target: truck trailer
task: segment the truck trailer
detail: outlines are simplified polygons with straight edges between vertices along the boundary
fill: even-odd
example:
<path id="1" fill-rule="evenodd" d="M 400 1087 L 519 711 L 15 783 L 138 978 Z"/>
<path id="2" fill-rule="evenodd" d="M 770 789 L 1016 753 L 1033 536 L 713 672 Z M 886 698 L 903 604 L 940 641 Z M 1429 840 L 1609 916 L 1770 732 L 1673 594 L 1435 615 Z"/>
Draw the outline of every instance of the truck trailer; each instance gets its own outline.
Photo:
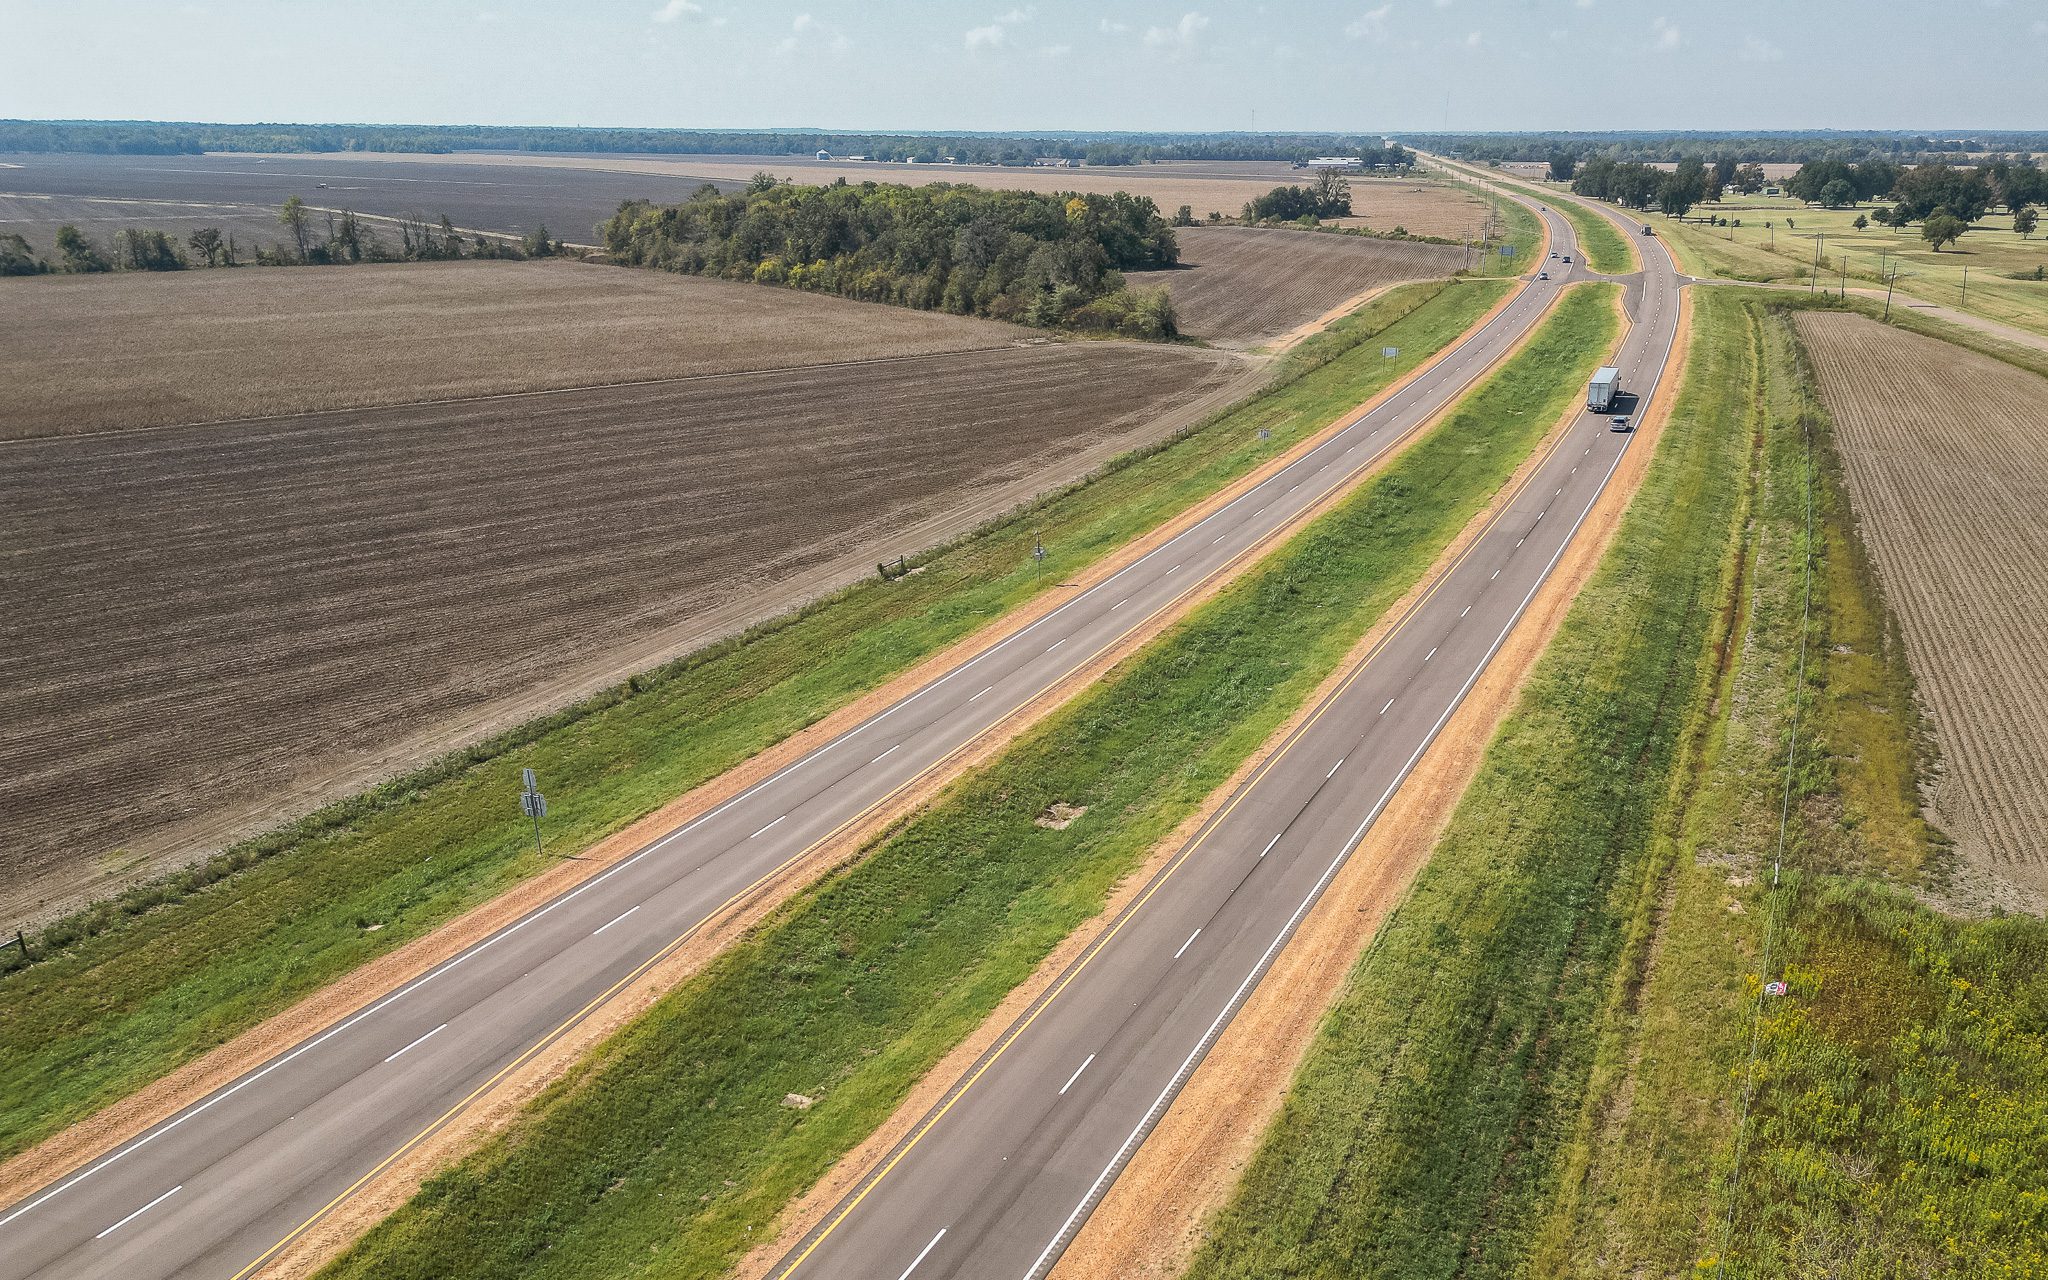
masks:
<path id="1" fill-rule="evenodd" d="M 1605 412 L 1612 407 L 1620 392 L 1621 371 L 1612 366 L 1598 369 L 1589 383 L 1587 407 L 1590 411 Z"/>

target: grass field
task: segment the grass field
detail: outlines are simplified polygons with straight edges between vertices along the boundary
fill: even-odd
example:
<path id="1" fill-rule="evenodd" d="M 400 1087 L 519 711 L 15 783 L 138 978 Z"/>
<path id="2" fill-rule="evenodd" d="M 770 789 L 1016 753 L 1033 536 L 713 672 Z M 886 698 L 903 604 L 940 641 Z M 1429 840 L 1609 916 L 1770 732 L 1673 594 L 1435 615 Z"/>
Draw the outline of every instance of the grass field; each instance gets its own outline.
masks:
<path id="1" fill-rule="evenodd" d="M 1411 894 L 1372 943 L 1310 1049 L 1279 1115 L 1229 1205 L 1212 1221 L 1188 1275 L 1519 1276 L 1592 1064 L 1598 1018 L 1646 891 L 1654 895 L 1667 797 L 1690 717 L 1712 688 L 1711 648 L 1741 591 L 1730 569 L 1752 439 L 1727 417 L 1742 407 L 1729 356 L 1711 337 L 1730 321 L 1709 301 L 1695 329 L 1705 335 L 1656 458 L 1610 552 L 1537 667 Z"/>
<path id="2" fill-rule="evenodd" d="M 1458 247 L 1281 229 L 1234 227 L 1190 227 L 1175 231 L 1181 254 L 1179 266 L 1168 270 L 1125 272 L 1131 288 L 1167 287 L 1174 300 L 1183 332 L 1233 347 L 1252 347 L 1308 323 L 1370 289 L 1397 282 L 1450 276 L 1462 267 L 1465 255 Z"/>
<path id="3" fill-rule="evenodd" d="M 560 819 L 552 835 L 558 852 L 574 852 L 764 749 L 1036 594 L 1042 584 L 1027 554 L 1038 531 L 1049 551 L 1042 582 L 1056 583 L 1317 429 L 1440 350 L 1502 297 L 1502 285 L 1403 285 L 1286 357 L 1280 390 L 929 558 L 915 576 L 860 586 L 739 641 L 715 647 L 234 849 L 198 870 L 151 884 L 46 932 L 28 969 L 11 950 L 0 957 L 0 1035 L 27 1050 L 0 1056 L 0 1153 L 10 1153 L 207 1050 L 357 965 L 420 935 L 540 869 L 518 815 L 502 802 L 523 764 L 548 777 Z M 1381 359 L 1380 341 L 1401 347 L 1399 359 Z"/>
<path id="4" fill-rule="evenodd" d="M 689 276 L 562 262 L 449 262 L 271 270 L 257 269 L 39 277 L 5 280 L 9 313 L 20 318 L 0 356 L 0 378 L 12 391 L 0 404 L 0 440 L 755 370 L 777 369 L 1006 346 L 1034 336 L 1021 328 L 967 318 Z"/>
<path id="5" fill-rule="evenodd" d="M 1692 217 L 1720 216 L 1743 225 L 1713 227 L 1655 217 L 1649 221 L 1675 246 L 1688 273 L 1744 280 L 1808 283 L 1815 268 L 1815 235 L 1822 236 L 1818 285 L 1841 284 L 1845 264 L 1849 287 L 1884 287 L 1885 277 L 1898 265 L 1900 293 L 1983 315 L 2037 333 L 2048 333 L 2048 281 L 2010 279 L 2048 264 L 2048 236 L 2020 237 L 2012 231 L 2009 214 L 1989 213 L 1956 243 L 1936 254 L 1922 239 L 1919 223 L 1897 230 L 1873 224 L 1860 231 L 1853 227 L 1854 218 L 1876 206 L 1833 210 L 1809 207 L 1787 198 L 1731 196 L 1722 203 L 1699 206 Z"/>
<path id="6" fill-rule="evenodd" d="M 1900 887 L 1942 893 L 1943 842 L 1921 819 L 1917 781 L 1931 760 L 1897 623 L 1891 618 L 1790 319 L 1757 297 L 1698 293 L 1692 373 L 1655 468 L 1599 578 L 1583 593 L 1415 891 L 1368 953 L 1305 1065 L 1288 1105 L 1190 1274 L 1412 1276 L 1982 1277 L 2040 1274 L 2048 1235 L 2048 924 L 2027 917 L 1966 921 L 1939 916 Z M 1783 887 L 1770 890 L 1789 775 Z M 1787 997 L 1761 1001 L 1761 982 L 1787 980 Z M 1626 730 L 1654 720 L 1667 726 L 1648 739 Z"/>
<path id="7" fill-rule="evenodd" d="M 719 1275 L 784 1205 L 887 1116 L 926 1069 L 982 1020 L 1061 938 L 1098 909 L 1112 884 L 1193 810 L 1282 721 L 1506 480 L 1577 393 L 1579 382 L 1609 349 L 1617 328 L 1610 290 L 1581 290 L 1568 297 L 1528 347 L 1425 439 L 1245 578 L 881 844 L 862 862 L 823 883 L 608 1045 L 480 1153 L 432 1181 L 413 1204 L 377 1228 L 329 1275 L 392 1277 Z M 1057 832 L 1036 825 L 1038 815 L 1060 799 L 1092 814 Z M 802 1112 L 781 1105 L 790 1091 L 818 1099 Z"/>

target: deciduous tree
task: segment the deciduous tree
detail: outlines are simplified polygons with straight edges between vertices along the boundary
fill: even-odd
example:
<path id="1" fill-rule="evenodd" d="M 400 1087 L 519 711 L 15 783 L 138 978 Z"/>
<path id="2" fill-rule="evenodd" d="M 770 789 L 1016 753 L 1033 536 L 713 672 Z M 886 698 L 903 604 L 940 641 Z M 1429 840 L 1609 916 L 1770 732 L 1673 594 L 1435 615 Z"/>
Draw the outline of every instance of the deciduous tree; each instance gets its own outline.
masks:
<path id="1" fill-rule="evenodd" d="M 1953 243 L 1968 230 L 1968 224 L 1961 219 L 1942 210 L 1937 210 L 1928 216 L 1923 224 L 1922 236 L 1936 253 L 1940 252 L 1943 245 Z"/>
<path id="2" fill-rule="evenodd" d="M 57 230 L 56 243 L 65 271 L 82 273 L 103 272 L 111 269 L 109 262 L 94 243 L 73 224 L 64 224 Z"/>

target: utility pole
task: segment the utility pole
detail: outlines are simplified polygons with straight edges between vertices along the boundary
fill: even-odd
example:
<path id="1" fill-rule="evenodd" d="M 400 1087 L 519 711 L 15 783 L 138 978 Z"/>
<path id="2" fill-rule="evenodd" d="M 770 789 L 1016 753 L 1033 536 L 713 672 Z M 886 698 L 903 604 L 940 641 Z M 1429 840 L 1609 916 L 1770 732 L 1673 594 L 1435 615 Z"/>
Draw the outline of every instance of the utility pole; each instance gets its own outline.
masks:
<path id="1" fill-rule="evenodd" d="M 1034 546 L 1032 552 L 1032 556 L 1034 560 L 1034 585 L 1036 586 L 1042 574 L 1042 565 L 1047 556 L 1047 552 L 1042 541 L 1042 537 L 1038 532 L 1034 532 Z"/>
<path id="2" fill-rule="evenodd" d="M 25 940 L 22 930 L 18 929 L 15 944 L 20 950 L 25 963 L 32 959 L 31 954 Z"/>
<path id="3" fill-rule="evenodd" d="M 1847 257 L 1845 253 L 1841 262 L 1841 290 L 1840 295 L 1842 299 L 1846 300 Z"/>
<path id="4" fill-rule="evenodd" d="M 1817 288 L 1817 279 L 1822 260 L 1822 244 L 1823 238 L 1822 234 L 1817 233 L 1814 237 L 1816 245 L 1812 279 L 1809 290 L 1811 295 Z"/>
<path id="5" fill-rule="evenodd" d="M 1961 306 L 1967 308 L 1967 292 L 1968 272 L 1969 268 L 1966 264 L 1963 269 L 1962 286 Z"/>
<path id="6" fill-rule="evenodd" d="M 1883 319 L 1888 321 L 1892 302 L 1893 291 L 1900 272 L 1895 263 L 1887 280 L 1887 292 Z"/>

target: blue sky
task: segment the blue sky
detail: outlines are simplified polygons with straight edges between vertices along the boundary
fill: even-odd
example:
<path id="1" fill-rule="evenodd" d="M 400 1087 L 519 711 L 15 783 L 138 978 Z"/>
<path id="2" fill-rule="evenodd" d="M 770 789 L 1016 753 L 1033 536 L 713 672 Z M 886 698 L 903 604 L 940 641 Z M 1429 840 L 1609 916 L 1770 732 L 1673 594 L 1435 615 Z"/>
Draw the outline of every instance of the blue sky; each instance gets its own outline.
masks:
<path id="1" fill-rule="evenodd" d="M 1634 0 L 1311 0 L 1227 5 L 1201 0 L 999 3 L 688 0 L 435 0 L 279 0 L 0 0 L 0 26 L 10 45 L 0 77 L 0 116 L 727 127 L 1423 130 L 1590 128 L 2048 128 L 2048 2 L 2029 0 L 1730 0 L 1643 4 Z"/>

